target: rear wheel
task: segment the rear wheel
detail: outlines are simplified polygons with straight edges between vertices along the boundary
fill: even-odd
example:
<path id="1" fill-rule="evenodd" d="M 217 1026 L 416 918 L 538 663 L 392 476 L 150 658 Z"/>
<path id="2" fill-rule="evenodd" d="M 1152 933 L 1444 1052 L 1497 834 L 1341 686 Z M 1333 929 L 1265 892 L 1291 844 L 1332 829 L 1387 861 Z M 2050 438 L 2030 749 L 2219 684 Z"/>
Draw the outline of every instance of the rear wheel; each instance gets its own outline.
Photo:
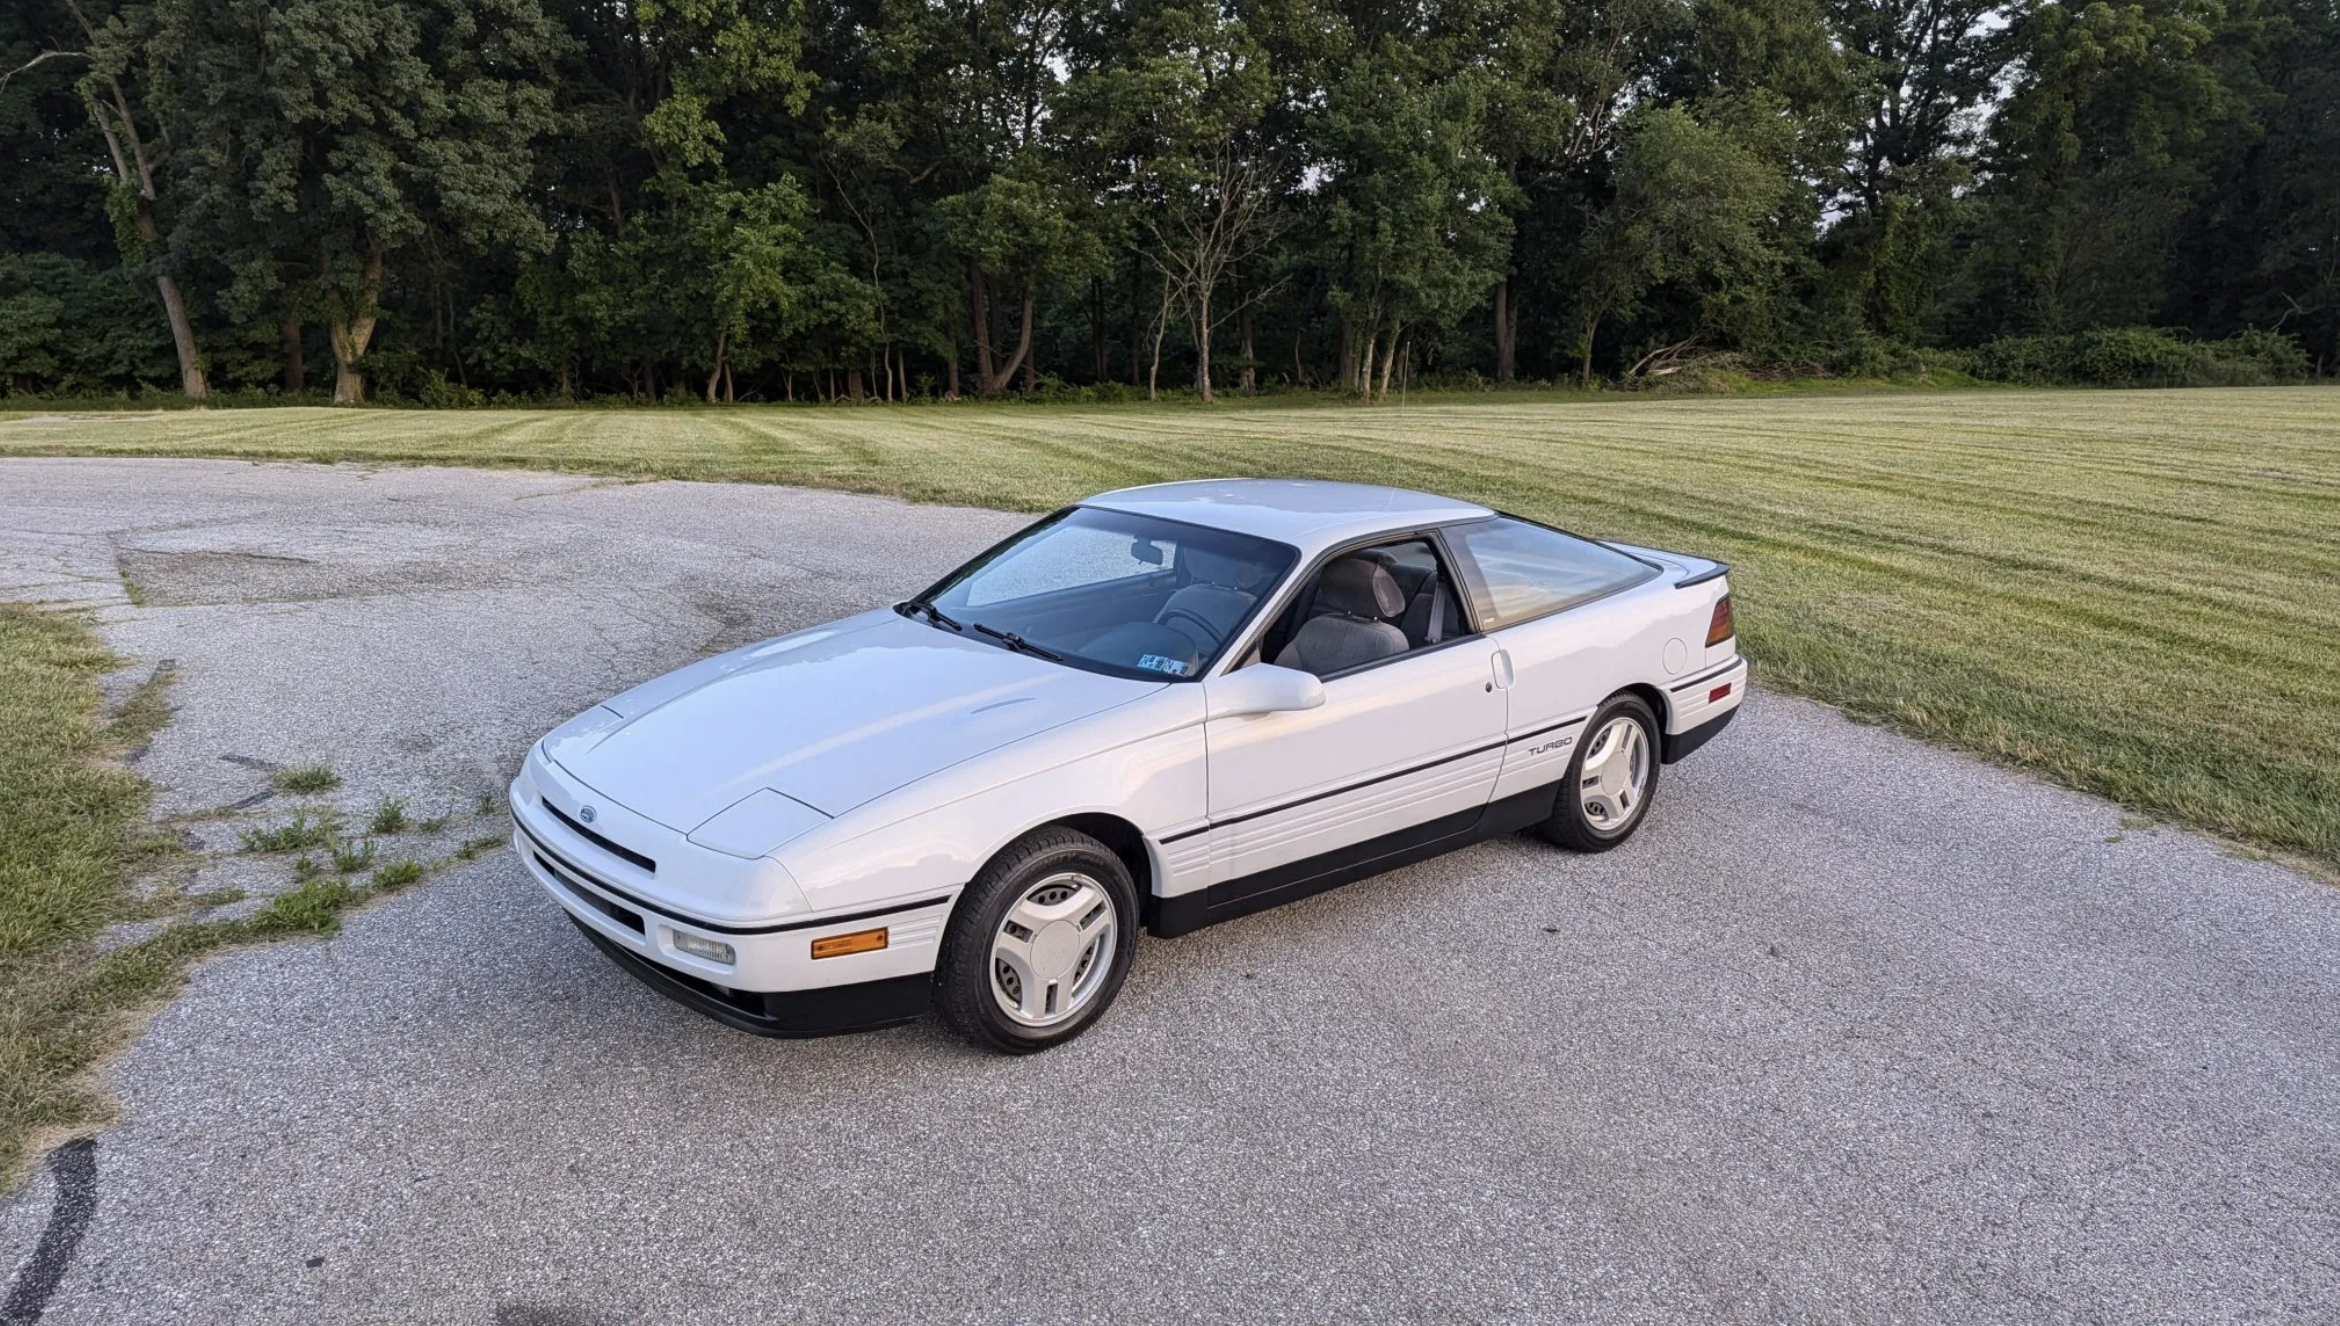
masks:
<path id="1" fill-rule="evenodd" d="M 1118 993 L 1134 951 L 1139 913 L 1135 887 L 1122 860 L 1097 840 L 1067 828 L 1034 832 L 999 855 L 971 882 L 946 931 L 936 971 L 935 1007 L 945 1023 L 975 1043 L 1010 1053 L 1031 1053 L 1071 1040 L 1095 1021 Z"/>
<path id="2" fill-rule="evenodd" d="M 1660 767 L 1660 738 L 1656 718 L 1646 703 L 1633 695 L 1614 696 L 1595 714 L 1559 788 L 1553 814 L 1538 830 L 1548 841 L 1582 852 L 1605 852 L 1628 839 L 1645 818 L 1656 791 Z"/>

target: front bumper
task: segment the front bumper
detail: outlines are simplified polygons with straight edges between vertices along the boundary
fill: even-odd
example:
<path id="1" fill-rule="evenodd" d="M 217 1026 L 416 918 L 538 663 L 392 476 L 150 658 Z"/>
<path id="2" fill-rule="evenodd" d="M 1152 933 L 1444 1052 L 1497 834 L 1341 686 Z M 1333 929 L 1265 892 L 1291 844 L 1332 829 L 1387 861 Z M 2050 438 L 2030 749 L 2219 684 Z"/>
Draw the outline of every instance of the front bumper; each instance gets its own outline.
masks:
<path id="1" fill-rule="evenodd" d="M 662 991 L 734 1026 L 770 1035 L 812 1035 L 899 1022 L 920 1012 L 955 893 L 760 922 L 714 920 L 669 899 L 668 874 L 677 873 L 682 894 L 693 896 L 694 849 L 670 830 L 665 837 L 604 803 L 603 820 L 625 820 L 623 843 L 579 830 L 572 791 L 532 753 L 530 765 L 512 787 L 513 847 L 528 873 L 600 947 Z M 815 958 L 812 945 L 818 940 L 883 929 L 882 948 Z M 677 937 L 727 945 L 733 960 L 724 963 L 678 947 Z"/>
<path id="2" fill-rule="evenodd" d="M 587 937 L 625 971 L 663 995 L 727 1025 L 759 1035 L 784 1038 L 802 1038 L 869 1030 L 913 1020 L 927 1011 L 931 1001 L 931 975 L 920 974 L 799 991 L 756 994 L 732 990 L 649 961 L 605 937 L 601 931 L 572 913 L 570 918 Z"/>

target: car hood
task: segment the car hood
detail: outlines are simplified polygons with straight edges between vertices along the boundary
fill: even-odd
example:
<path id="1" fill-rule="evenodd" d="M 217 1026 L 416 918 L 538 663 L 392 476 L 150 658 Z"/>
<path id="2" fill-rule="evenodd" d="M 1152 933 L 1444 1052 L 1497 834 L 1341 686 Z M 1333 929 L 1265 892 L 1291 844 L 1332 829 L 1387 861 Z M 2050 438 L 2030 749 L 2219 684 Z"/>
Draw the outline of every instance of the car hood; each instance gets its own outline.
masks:
<path id="1" fill-rule="evenodd" d="M 710 658 L 637 687 L 574 720 L 545 740 L 546 755 L 584 785 L 643 816 L 686 833 L 758 790 L 771 789 L 831 817 L 944 768 L 1011 742 L 1149 694 L 1162 685 L 1095 674 L 968 638 L 886 610 Z"/>

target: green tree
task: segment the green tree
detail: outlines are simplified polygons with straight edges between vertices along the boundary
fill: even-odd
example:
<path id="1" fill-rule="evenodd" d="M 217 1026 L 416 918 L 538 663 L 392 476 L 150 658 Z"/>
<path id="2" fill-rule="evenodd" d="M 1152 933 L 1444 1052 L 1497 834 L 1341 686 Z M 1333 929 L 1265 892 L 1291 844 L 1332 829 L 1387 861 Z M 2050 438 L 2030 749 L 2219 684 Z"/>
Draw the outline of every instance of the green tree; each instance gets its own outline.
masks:
<path id="1" fill-rule="evenodd" d="M 1977 297 L 1991 330 L 2063 332 L 2091 326 L 2147 323 L 2161 315 L 2170 302 L 2174 245 L 2183 221 L 2212 179 L 2199 150 L 2221 126 L 2249 117 L 2248 100 L 2238 95 L 2213 48 L 2226 13 L 2216 0 L 2160 0 L 2119 6 L 2092 0 L 2087 4 L 2046 3 L 2025 16 L 2016 37 L 2027 52 L 2022 77 L 1993 123 L 1991 177 L 1979 194 L 1981 227 L 1974 260 Z"/>
<path id="2" fill-rule="evenodd" d="M 1062 99 L 1072 132 L 1096 159 L 1090 170 L 1112 203 L 1148 241 L 1147 249 L 1171 296 L 1163 307 L 1179 306 L 1196 344 L 1196 391 L 1205 402 L 1215 399 L 1213 335 L 1226 313 L 1219 296 L 1230 275 L 1271 241 L 1286 219 L 1281 204 L 1287 169 L 1265 137 L 1265 119 L 1277 87 L 1266 54 L 1249 36 L 1241 21 L 1216 7 L 1171 5 L 1137 14 L 1106 62 L 1073 77 Z M 1157 322 L 1155 367 L 1158 374 L 1160 326 Z"/>
<path id="3" fill-rule="evenodd" d="M 1367 399 L 1386 394 L 1401 351 L 1417 330 L 1451 324 L 1467 314 L 1501 277 L 1508 255 L 1511 221 L 1499 202 L 1508 182 L 1477 142 L 1485 105 L 1481 84 L 1470 76 L 1431 80 L 1418 55 L 1392 45 L 1355 63 L 1328 95 L 1323 121 L 1323 231 L 1327 249 L 1336 256 L 1332 299 L 1363 348 L 1348 358 L 1349 388 Z"/>
<path id="4" fill-rule="evenodd" d="M 176 351 L 184 394 L 196 400 L 208 396 L 208 381 L 185 298 L 164 252 L 161 193 L 169 158 L 167 141 L 141 125 L 140 106 L 131 89 L 144 87 L 140 46 L 151 19 L 145 6 L 93 13 L 75 0 L 66 0 L 62 7 L 43 5 L 46 18 L 60 28 L 69 16 L 74 31 L 60 42 L 55 32 L 43 34 L 51 44 L 0 78 L 0 87 L 45 66 L 86 68 L 74 86 L 90 121 L 104 141 L 112 183 L 109 200 L 125 259 L 152 274 Z"/>
<path id="5" fill-rule="evenodd" d="M 1794 181 L 1782 168 L 1790 146 L 1778 126 L 1768 135 L 1749 133 L 1765 122 L 1755 115 L 1724 124 L 1703 123 L 1681 108 L 1661 106 L 1635 112 L 1624 126 L 1614 171 L 1612 196 L 1591 221 L 1579 296 L 1580 384 L 1590 386 L 1595 338 L 1604 320 L 1629 313 L 1652 288 L 1671 281 L 1698 284 L 1709 300 L 1727 300 L 1738 285 L 1765 283 L 1785 260 L 1773 221 L 1790 202 Z"/>
<path id="6" fill-rule="evenodd" d="M 177 237 L 189 247 L 210 248 L 235 272 L 238 298 L 248 307 L 260 307 L 281 283 L 295 282 L 328 322 L 337 402 L 362 402 L 366 388 L 362 362 L 372 345 L 393 253 L 436 235 L 477 252 L 492 246 L 541 251 L 546 242 L 544 221 L 527 202 L 532 143 L 554 123 L 544 72 L 564 40 L 531 0 L 158 0 L 147 58 L 160 73 L 163 119 L 187 158 L 180 175 L 189 225 Z"/>

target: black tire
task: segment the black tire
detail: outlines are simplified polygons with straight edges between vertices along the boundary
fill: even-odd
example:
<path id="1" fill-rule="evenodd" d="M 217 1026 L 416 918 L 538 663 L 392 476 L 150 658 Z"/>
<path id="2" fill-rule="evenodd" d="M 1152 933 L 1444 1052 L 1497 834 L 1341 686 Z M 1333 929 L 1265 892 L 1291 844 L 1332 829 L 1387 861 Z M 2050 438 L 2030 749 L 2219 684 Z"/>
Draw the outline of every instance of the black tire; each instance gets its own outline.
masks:
<path id="1" fill-rule="evenodd" d="M 1606 852 L 1628 840 L 1646 819 L 1657 792 L 1662 762 L 1662 733 L 1654 713 L 1643 699 L 1626 694 L 1610 697 L 1587 724 L 1558 790 L 1553 814 L 1536 831 L 1553 844 L 1582 853 Z M 1641 727 L 1641 749 L 1645 761 L 1642 788 L 1622 817 L 1603 824 L 1587 813 L 1584 792 L 1584 765 L 1599 737 L 1619 718 L 1628 718 Z"/>
<path id="2" fill-rule="evenodd" d="M 1117 996 L 1134 954 L 1140 921 L 1139 898 L 1127 867 L 1108 847 L 1088 835 L 1063 827 L 1034 831 L 1000 853 L 980 871 L 962 895 L 944 935 L 935 972 L 934 1008 L 944 1024 L 979 1046 L 1011 1054 L 1035 1053 L 1072 1040 L 1096 1022 Z M 1011 1018 L 996 996 L 993 945 L 1009 913 L 1039 883 L 1067 873 L 1085 877 L 1103 892 L 1115 912 L 1109 965 L 1087 1002 L 1063 1023 L 1038 1029 Z"/>

